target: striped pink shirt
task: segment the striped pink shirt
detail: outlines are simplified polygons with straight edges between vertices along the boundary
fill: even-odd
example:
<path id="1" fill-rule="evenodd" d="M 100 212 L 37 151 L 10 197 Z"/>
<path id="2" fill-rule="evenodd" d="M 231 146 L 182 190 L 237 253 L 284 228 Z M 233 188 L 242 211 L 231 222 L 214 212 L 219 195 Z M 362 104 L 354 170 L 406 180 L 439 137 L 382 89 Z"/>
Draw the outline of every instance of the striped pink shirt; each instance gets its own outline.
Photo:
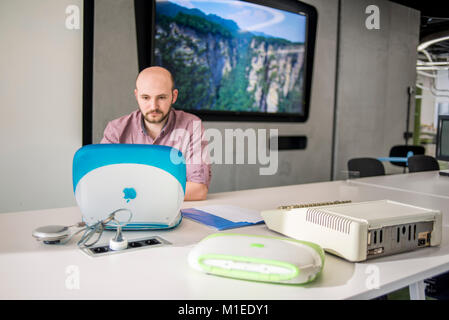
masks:
<path id="1" fill-rule="evenodd" d="M 209 187 L 211 176 L 211 169 L 207 146 L 208 142 L 202 139 L 204 132 L 204 128 L 199 117 L 192 114 L 179 110 L 171 109 L 169 114 L 168 119 L 160 133 L 154 140 L 146 133 L 142 113 L 138 110 L 117 119 L 110 121 L 105 128 L 102 143 L 141 144 L 151 144 L 171 146 L 180 150 L 184 155 L 186 162 L 186 173 L 187 181 L 205 184 Z"/>

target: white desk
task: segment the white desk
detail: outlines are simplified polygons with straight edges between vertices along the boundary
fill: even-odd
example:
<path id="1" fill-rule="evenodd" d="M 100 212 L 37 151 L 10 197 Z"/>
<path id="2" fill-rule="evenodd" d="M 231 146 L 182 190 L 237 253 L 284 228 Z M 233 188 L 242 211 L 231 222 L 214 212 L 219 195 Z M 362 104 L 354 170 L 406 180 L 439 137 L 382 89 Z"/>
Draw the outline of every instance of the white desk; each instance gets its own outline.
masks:
<path id="1" fill-rule="evenodd" d="M 443 176 L 439 174 L 439 171 L 428 171 L 426 172 L 421 172 L 405 174 L 400 174 L 380 176 L 357 179 L 352 180 L 351 182 L 361 185 L 366 185 L 380 187 L 391 190 L 406 191 L 418 195 L 430 196 L 436 198 L 449 199 L 449 176 Z"/>
<path id="2" fill-rule="evenodd" d="M 174 299 L 178 300 L 194 299 L 281 300 L 314 299 L 370 299 L 410 285 L 414 298 L 423 298 L 423 280 L 449 270 L 449 229 L 444 228 L 442 245 L 360 263 L 351 263 L 327 253 L 323 272 L 319 280 L 304 286 L 296 286 L 260 283 L 206 275 L 191 269 L 187 263 L 187 255 L 193 245 L 215 230 L 185 218 L 177 228 L 170 231 L 134 232 L 125 235 L 128 239 L 139 238 L 145 235 L 158 235 L 174 244 L 169 246 L 151 248 L 94 258 L 86 255 L 76 247 L 77 237 L 67 245 L 53 246 L 37 242 L 30 234 L 35 227 L 51 224 L 72 224 L 80 221 L 80 213 L 77 207 L 57 209 L 0 214 L 0 299 Z M 405 192 L 349 183 L 341 181 L 328 182 L 210 194 L 205 202 L 184 202 L 184 208 L 201 205 L 230 204 L 260 210 L 287 204 L 349 199 L 359 201 L 387 198 L 419 205 L 432 204 L 436 209 L 449 208 L 449 199 L 427 197 L 422 195 L 411 196 Z M 228 230 L 227 232 L 267 235 L 279 235 L 267 229 L 264 224 L 250 227 Z M 108 231 L 101 240 L 107 242 L 113 233 Z M 75 278 L 79 288 L 70 281 Z M 378 289 L 371 288 L 378 283 Z"/>

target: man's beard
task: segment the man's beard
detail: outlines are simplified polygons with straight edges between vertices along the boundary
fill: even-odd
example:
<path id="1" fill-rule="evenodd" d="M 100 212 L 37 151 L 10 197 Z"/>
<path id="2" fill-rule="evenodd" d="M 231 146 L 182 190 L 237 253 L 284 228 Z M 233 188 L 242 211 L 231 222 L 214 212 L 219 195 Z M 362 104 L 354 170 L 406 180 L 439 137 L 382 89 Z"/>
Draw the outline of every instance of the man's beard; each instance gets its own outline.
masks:
<path id="1" fill-rule="evenodd" d="M 155 117 L 157 118 L 155 118 L 150 115 L 151 113 L 152 112 L 147 112 L 144 116 L 145 120 L 149 123 L 155 124 L 163 122 L 169 115 L 169 114 L 171 110 L 171 105 L 170 107 L 165 115 L 163 113 L 162 111 L 155 111 L 158 113 L 163 115 L 161 118 Z"/>

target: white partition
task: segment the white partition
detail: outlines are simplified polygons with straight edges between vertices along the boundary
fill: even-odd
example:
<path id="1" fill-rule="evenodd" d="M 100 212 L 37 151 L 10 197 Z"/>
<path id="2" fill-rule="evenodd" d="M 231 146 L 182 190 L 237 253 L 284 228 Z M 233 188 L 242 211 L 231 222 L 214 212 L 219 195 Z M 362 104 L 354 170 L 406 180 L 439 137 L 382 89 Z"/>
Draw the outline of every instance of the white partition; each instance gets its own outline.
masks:
<path id="1" fill-rule="evenodd" d="M 0 68 L 1 72 L 0 99 L 0 212 L 6 212 L 71 206 L 75 204 L 72 186 L 72 160 L 74 152 L 82 145 L 82 70 L 83 48 L 83 0 L 1 0 L 0 5 Z"/>

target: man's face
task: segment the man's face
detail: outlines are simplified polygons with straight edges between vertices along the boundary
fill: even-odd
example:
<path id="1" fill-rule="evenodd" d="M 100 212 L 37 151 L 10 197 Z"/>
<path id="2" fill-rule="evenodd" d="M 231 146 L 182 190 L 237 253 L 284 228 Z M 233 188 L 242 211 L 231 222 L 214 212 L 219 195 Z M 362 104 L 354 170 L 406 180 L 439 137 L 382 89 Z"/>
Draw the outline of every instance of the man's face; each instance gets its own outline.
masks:
<path id="1" fill-rule="evenodd" d="M 171 79 L 163 75 L 156 74 L 156 75 L 147 76 L 137 81 L 136 88 L 134 92 L 140 109 L 146 122 L 155 124 L 163 122 L 168 117 L 172 104 L 176 101 L 178 92 L 176 89 L 172 90 L 172 84 Z"/>

